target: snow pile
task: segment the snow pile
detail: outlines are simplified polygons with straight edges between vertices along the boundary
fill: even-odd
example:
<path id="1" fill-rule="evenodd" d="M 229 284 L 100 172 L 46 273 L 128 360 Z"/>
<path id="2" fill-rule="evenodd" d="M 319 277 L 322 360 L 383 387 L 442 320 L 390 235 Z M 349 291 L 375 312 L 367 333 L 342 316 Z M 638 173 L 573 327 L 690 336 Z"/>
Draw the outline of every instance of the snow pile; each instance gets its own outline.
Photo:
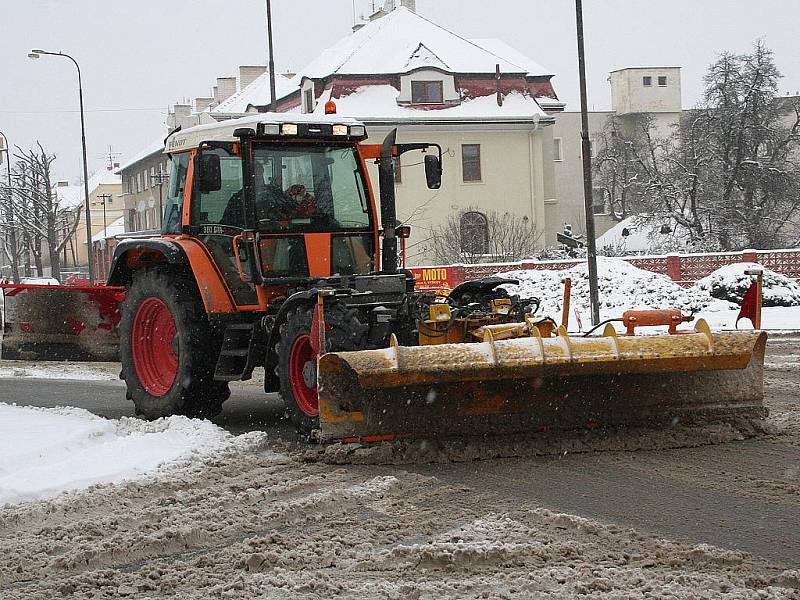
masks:
<path id="1" fill-rule="evenodd" d="M 101 418 L 81 409 L 73 408 L 41 409 L 0 403 L 0 505 L 55 497 L 63 491 L 81 489 L 95 484 L 118 482 L 151 474 L 167 467 L 184 467 L 236 447 L 240 440 L 210 422 L 175 416 L 153 422 L 124 418 L 118 421 Z"/>
<path id="2" fill-rule="evenodd" d="M 753 276 L 744 274 L 747 269 L 763 269 L 763 306 L 800 306 L 800 285 L 790 278 L 768 269 L 756 263 L 734 263 L 720 268 L 696 283 L 697 288 L 707 291 L 712 297 L 733 302 L 740 305 L 745 294 L 755 280 Z"/>
<path id="3" fill-rule="evenodd" d="M 687 313 L 698 312 L 714 301 L 707 290 L 696 288 L 683 288 L 675 283 L 667 276 L 640 269 L 623 260 L 598 257 L 598 280 L 601 309 L 610 316 L 621 316 L 621 312 L 628 309 L 665 308 L 678 308 Z M 526 297 L 537 297 L 542 301 L 540 313 L 550 315 L 557 315 L 561 309 L 563 297 L 563 280 L 568 277 L 572 279 L 571 304 L 581 312 L 589 311 L 589 285 L 587 264 L 583 263 L 567 270 L 523 270 L 500 273 L 500 276 L 519 280 L 519 285 L 504 286 L 511 293 Z"/>

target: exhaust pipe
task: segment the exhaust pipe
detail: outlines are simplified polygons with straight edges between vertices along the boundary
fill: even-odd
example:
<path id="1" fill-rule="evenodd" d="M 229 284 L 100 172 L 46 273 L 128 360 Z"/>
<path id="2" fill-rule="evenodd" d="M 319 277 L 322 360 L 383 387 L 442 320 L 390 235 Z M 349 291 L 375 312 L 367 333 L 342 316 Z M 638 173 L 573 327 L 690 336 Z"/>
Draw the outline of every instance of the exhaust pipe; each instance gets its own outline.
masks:
<path id="1" fill-rule="evenodd" d="M 396 144 L 397 130 L 395 127 L 386 137 L 382 145 L 379 166 L 379 178 L 381 219 L 383 230 L 383 240 L 381 260 L 381 272 L 392 274 L 397 273 L 398 269 L 396 225 L 397 227 L 395 186 L 394 181 L 394 166 L 392 158 L 393 149 Z"/>

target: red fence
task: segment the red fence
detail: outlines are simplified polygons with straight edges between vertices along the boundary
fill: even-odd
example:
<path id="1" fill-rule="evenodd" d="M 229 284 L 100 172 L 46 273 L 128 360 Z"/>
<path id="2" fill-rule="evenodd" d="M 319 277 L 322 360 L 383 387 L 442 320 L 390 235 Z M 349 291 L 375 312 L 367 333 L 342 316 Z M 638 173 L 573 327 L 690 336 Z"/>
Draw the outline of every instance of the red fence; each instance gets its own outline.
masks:
<path id="1" fill-rule="evenodd" d="M 688 286 L 725 265 L 742 262 L 754 262 L 786 276 L 800 281 L 800 250 L 747 250 L 740 252 L 700 254 L 645 256 L 631 256 L 622 258 L 638 268 L 666 275 L 681 285 Z M 525 261 L 513 263 L 498 263 L 421 267 L 410 268 L 417 280 L 417 288 L 422 290 L 452 288 L 463 282 L 507 271 L 535 269 L 558 270 L 568 269 L 586 261 L 577 259 L 554 261 Z"/>

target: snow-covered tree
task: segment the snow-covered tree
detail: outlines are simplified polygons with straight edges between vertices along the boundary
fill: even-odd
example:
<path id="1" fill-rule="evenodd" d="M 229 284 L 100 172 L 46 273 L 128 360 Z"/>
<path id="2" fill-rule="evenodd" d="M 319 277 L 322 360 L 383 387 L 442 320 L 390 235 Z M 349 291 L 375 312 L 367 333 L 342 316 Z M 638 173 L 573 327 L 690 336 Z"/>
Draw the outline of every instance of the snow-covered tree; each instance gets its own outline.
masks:
<path id="1" fill-rule="evenodd" d="M 25 273 L 30 274 L 32 260 L 38 276 L 44 276 L 45 254 L 51 269 L 51 276 L 60 280 L 61 272 L 61 253 L 74 235 L 81 218 L 81 211 L 72 207 L 63 207 L 55 191 L 52 178 L 52 167 L 56 157 L 46 152 L 38 141 L 36 147 L 26 151 L 17 147 L 11 189 L 4 185 L 1 200 L 4 204 L 2 214 L 13 215 L 13 221 L 7 217 L 3 227 L 15 229 L 20 244 Z"/>

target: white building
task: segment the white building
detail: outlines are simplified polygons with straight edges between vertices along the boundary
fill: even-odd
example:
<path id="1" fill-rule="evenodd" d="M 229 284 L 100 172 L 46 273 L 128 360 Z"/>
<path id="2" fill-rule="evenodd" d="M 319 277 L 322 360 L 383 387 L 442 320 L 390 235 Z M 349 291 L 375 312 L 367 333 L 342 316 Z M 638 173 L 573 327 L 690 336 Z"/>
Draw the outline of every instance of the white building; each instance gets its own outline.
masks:
<path id="1" fill-rule="evenodd" d="M 432 261 L 428 240 L 450 215 L 474 208 L 479 212 L 495 209 L 530 220 L 544 241 L 547 203 L 555 198 L 552 131 L 553 114 L 564 109 L 551 85 L 552 72 L 497 39 L 468 40 L 416 13 L 414 3 L 389 1 L 366 23 L 320 55 L 290 79 L 278 79 L 277 112 L 324 113 L 326 102 L 334 100 L 338 113 L 366 122 L 373 142 L 380 141 L 393 127 L 399 127 L 399 142 L 423 141 L 440 143 L 444 150 L 444 176 L 441 190 L 427 190 L 419 156 L 404 155 L 398 174 L 398 216 L 413 227 L 407 258 L 412 265 Z M 200 122 L 267 110 L 270 99 L 268 73 L 198 117 Z"/>

